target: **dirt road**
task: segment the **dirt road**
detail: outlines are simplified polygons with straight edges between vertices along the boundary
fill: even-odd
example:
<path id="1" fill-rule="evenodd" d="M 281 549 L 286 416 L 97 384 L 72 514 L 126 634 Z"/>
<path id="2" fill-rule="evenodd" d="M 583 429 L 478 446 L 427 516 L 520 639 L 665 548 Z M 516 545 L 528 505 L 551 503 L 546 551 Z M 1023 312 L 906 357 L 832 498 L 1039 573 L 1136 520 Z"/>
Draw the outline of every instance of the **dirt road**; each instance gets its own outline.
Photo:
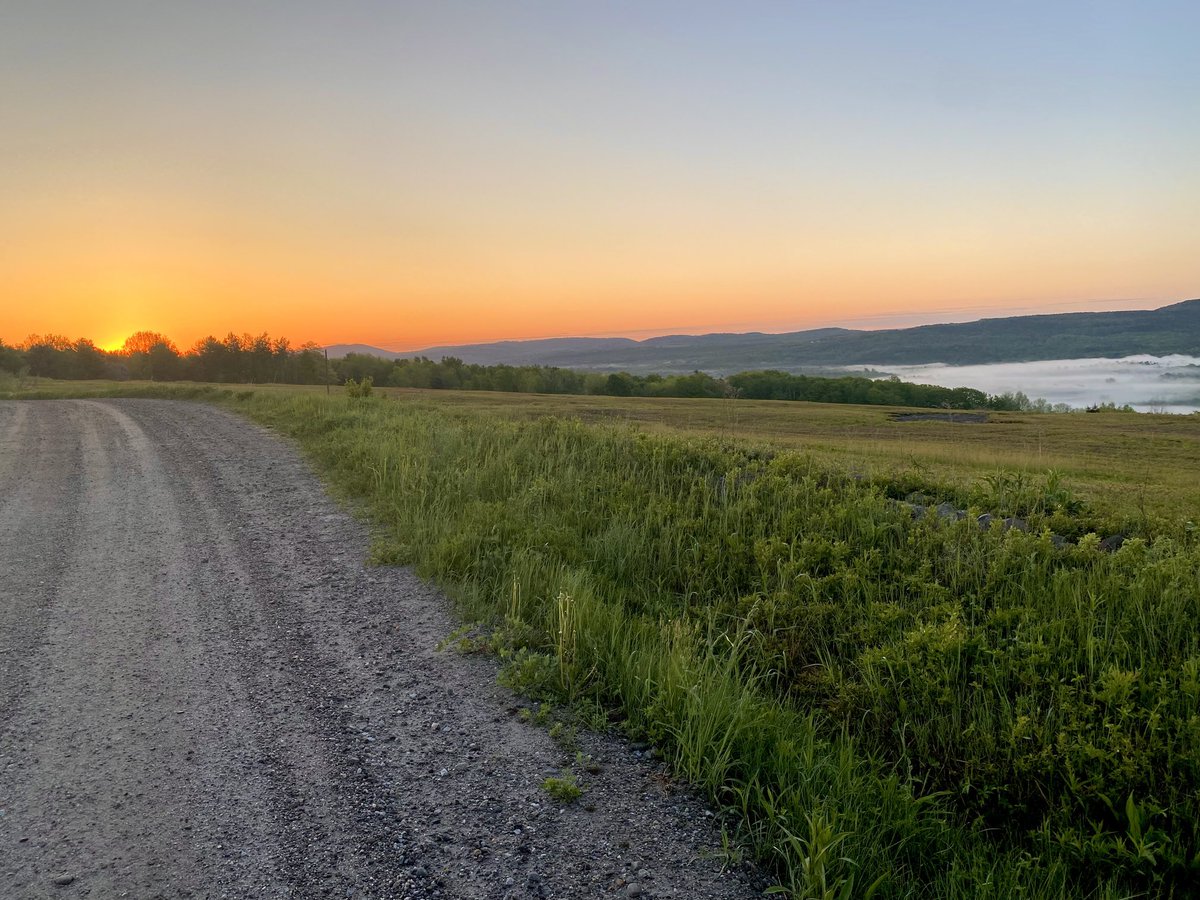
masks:
<path id="1" fill-rule="evenodd" d="M 366 531 L 329 499 L 294 448 L 241 418 L 206 405 L 146 400 L 0 402 L 0 897 L 248 897 L 561 898 L 614 896 L 734 898 L 755 894 L 742 875 L 722 874 L 711 817 L 641 754 L 611 737 L 584 737 L 584 748 L 604 764 L 582 801 L 562 808 L 539 787 L 544 777 L 560 772 L 565 754 L 541 730 L 515 720 L 516 698 L 495 685 L 493 663 L 434 650 L 453 626 L 443 597 L 406 570 L 366 567 Z"/>

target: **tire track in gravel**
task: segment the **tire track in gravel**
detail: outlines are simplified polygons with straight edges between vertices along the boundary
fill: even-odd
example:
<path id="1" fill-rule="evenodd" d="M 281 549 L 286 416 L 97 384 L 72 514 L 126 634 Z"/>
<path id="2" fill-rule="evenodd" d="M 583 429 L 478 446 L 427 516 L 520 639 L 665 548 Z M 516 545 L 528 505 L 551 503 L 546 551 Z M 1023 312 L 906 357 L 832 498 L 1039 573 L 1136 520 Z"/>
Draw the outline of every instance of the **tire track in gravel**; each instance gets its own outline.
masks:
<path id="1" fill-rule="evenodd" d="M 572 898 L 618 896 L 741 898 L 759 893 L 745 872 L 722 873 L 710 814 L 639 752 L 611 736 L 583 735 L 583 749 L 601 761 L 605 771 L 588 779 L 587 803 L 558 807 L 539 787 L 565 760 L 544 732 L 515 721 L 515 698 L 495 684 L 493 662 L 435 652 L 435 644 L 454 627 L 445 598 L 405 569 L 367 568 L 365 529 L 331 502 L 293 447 L 241 418 L 205 405 L 153 400 L 0 402 L 0 721 L 0 897 L 155 897 Z"/>
<path id="2" fill-rule="evenodd" d="M 27 682 L 31 650 L 41 645 L 53 590 L 73 553 L 78 519 L 78 501 L 82 488 L 79 441 L 61 444 L 56 440 L 57 422 L 28 414 L 28 404 L 0 403 L 0 570 L 26 571 L 20 590 L 0 593 L 0 730 L 6 726 L 15 708 L 17 697 Z M 48 498 L 39 494 L 49 487 L 38 478 L 39 469 L 51 467 L 65 474 L 50 488 L 54 493 Z M 57 543 L 57 552 L 48 552 Z"/>

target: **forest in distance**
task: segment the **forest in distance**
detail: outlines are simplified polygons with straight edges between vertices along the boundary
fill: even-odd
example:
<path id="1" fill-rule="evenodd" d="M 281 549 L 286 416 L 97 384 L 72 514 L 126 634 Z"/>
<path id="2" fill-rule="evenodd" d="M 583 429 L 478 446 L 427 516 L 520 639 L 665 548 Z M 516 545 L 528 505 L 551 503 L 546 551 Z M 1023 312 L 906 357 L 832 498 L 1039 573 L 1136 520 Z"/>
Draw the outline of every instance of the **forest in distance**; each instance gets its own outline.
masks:
<path id="1" fill-rule="evenodd" d="M 322 347 L 311 342 L 296 347 L 287 339 L 229 333 L 223 340 L 210 335 L 183 352 L 166 336 L 151 331 L 132 334 L 119 350 L 105 351 L 87 339 L 72 340 L 56 335 L 30 336 L 23 344 L 11 347 L 0 340 L 0 374 L 71 380 L 99 379 L 261 384 L 342 384 L 351 381 L 385 387 L 665 398 L 717 398 L 796 401 L 952 409 L 986 409 L 999 411 L 1066 412 L 1069 406 L 1031 399 L 1019 390 L 992 395 L 974 388 L 917 384 L 890 377 L 797 375 L 775 370 L 741 372 L 721 378 L 700 371 L 675 375 L 585 372 L 567 368 L 540 365 L 470 364 L 451 356 L 435 361 L 424 357 L 391 359 L 356 353 L 327 360 Z"/>

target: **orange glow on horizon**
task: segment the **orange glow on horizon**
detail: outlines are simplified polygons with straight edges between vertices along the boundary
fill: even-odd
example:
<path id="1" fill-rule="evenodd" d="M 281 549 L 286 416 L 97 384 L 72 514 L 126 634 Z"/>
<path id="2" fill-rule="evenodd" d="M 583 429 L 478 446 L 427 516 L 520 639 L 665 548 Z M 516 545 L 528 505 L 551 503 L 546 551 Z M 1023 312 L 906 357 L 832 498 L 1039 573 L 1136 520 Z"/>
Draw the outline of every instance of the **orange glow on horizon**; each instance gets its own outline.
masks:
<path id="1" fill-rule="evenodd" d="M 763 218 L 756 209 L 731 210 L 724 219 L 649 223 L 592 214 L 575 227 L 556 232 L 535 222 L 519 230 L 505 221 L 437 232 L 405 244 L 354 220 L 340 233 L 314 224 L 200 208 L 193 202 L 130 198 L 117 214 L 106 201 L 101 214 L 70 206 L 45 207 L 3 246 L 0 291 L 13 300 L 0 315 L 0 339 L 18 344 L 30 333 L 55 332 L 116 348 L 135 330 L 161 331 L 185 351 L 205 336 L 264 332 L 301 344 L 363 343 L 393 350 L 535 338 L 761 330 L 780 332 L 832 325 L 872 328 L 1033 312 L 1158 306 L 1197 296 L 1200 270 L 1192 236 L 1200 232 L 1200 208 L 1181 208 L 1150 232 L 1139 219 L 1075 221 L 1047 196 L 1037 217 L 1014 201 L 984 228 L 975 216 L 931 208 L 882 209 L 870 220 L 832 220 L 791 210 Z"/>
<path id="2" fill-rule="evenodd" d="M 115 352 L 122 349 L 128 334 L 131 334 L 140 329 L 134 329 L 127 334 L 121 337 L 104 340 L 99 340 L 95 341 L 97 347 L 102 350 L 109 352 Z"/>
<path id="3" fill-rule="evenodd" d="M 102 325 L 93 333 L 107 336 L 97 338 L 80 327 L 31 327 L 21 334 L 0 335 L 5 344 L 20 345 L 32 334 L 61 334 L 72 340 L 83 338 L 93 340 L 97 347 L 110 353 L 122 350 L 127 338 L 138 331 L 162 332 L 184 353 L 208 336 L 224 339 L 230 333 L 255 336 L 265 332 L 273 339 L 287 338 L 294 348 L 310 342 L 325 346 L 340 344 L 363 344 L 393 351 L 404 352 L 436 347 L 485 343 L 510 340 L 532 340 L 573 337 L 625 337 L 636 340 L 671 334 L 699 334 L 719 332 L 756 332 L 779 333 L 825 327 L 841 327 L 863 330 L 901 328 L 937 322 L 962 322 L 985 318 L 1067 312 L 1149 309 L 1192 298 L 1183 294 L 1171 297 L 1065 301 L 1009 307 L 998 305 L 964 305 L 925 310 L 885 308 L 872 313 L 856 309 L 854 315 L 838 317 L 825 310 L 813 318 L 741 322 L 684 320 L 677 324 L 651 318 L 630 320 L 631 328 L 605 328 L 603 322 L 583 320 L 577 330 L 537 327 L 547 322 L 530 322 L 527 328 L 520 327 L 523 319 L 513 316 L 508 328 L 486 320 L 474 328 L 458 323 L 422 322 L 422 327 L 397 336 L 397 329 L 355 331 L 341 323 L 321 322 L 302 330 L 285 322 L 275 325 L 257 316 L 251 328 L 231 317 L 228 323 L 205 329 L 173 328 L 153 324 L 112 331 Z M 157 312 L 148 322 L 161 323 L 170 317 Z"/>

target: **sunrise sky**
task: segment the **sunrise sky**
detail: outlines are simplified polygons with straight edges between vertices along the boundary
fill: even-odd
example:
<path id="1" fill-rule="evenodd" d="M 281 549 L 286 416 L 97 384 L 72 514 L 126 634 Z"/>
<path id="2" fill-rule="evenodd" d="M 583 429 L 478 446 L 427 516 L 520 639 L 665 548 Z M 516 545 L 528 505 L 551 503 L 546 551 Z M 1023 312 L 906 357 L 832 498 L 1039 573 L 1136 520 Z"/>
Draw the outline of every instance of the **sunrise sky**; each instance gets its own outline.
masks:
<path id="1" fill-rule="evenodd" d="M 0 338 L 17 343 L 34 331 L 86 336 L 111 347 L 139 328 L 164 332 L 186 347 L 206 333 L 269 331 L 298 341 L 363 342 L 394 349 L 505 338 L 737 330 L 781 331 L 826 324 L 873 327 L 1017 312 L 1156 306 L 1200 295 L 1200 2 L 1164 2 L 631 2 L 223 2 L 7 0 L 0 9 Z"/>

